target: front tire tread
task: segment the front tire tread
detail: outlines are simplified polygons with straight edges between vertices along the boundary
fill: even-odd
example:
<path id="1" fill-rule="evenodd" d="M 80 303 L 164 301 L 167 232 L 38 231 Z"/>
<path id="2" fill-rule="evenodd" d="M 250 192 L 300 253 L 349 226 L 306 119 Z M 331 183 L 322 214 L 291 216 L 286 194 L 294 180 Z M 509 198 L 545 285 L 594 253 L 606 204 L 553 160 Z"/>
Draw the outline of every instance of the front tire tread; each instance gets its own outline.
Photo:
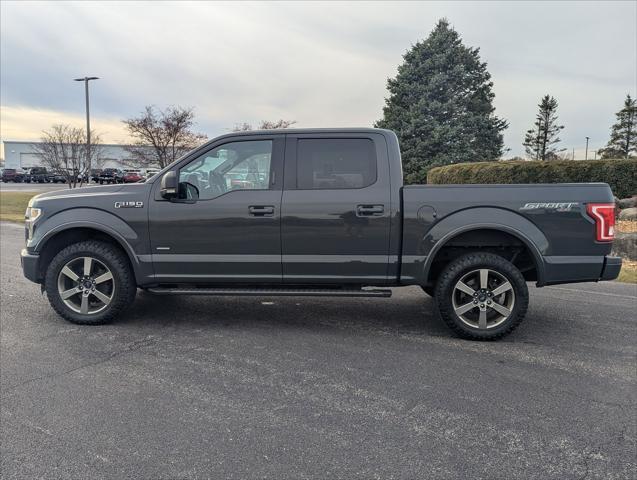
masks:
<path id="1" fill-rule="evenodd" d="M 125 254 L 117 247 L 106 242 L 90 240 L 69 245 L 58 253 L 52 260 L 47 269 L 45 277 L 45 290 L 50 303 L 54 310 L 66 320 L 72 323 L 82 325 L 99 325 L 110 323 L 127 307 L 133 302 L 136 294 L 136 284 L 134 275 Z M 69 309 L 63 302 L 58 294 L 57 280 L 59 272 L 66 263 L 73 258 L 81 256 L 93 256 L 106 264 L 113 273 L 116 280 L 116 289 L 113 300 L 104 311 L 93 315 L 80 314 Z"/>

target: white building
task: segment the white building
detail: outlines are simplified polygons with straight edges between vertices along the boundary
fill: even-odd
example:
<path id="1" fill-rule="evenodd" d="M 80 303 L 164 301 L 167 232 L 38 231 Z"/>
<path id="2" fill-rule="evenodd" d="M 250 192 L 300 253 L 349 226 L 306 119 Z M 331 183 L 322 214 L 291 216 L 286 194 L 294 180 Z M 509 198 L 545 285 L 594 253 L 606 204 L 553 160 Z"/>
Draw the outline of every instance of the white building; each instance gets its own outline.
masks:
<path id="1" fill-rule="evenodd" d="M 4 141 L 5 168 L 20 168 L 25 169 L 36 166 L 42 166 L 41 158 L 34 148 L 34 146 L 41 142 L 9 141 Z M 130 158 L 130 154 L 126 150 L 124 145 L 110 144 L 100 144 L 99 148 L 100 152 L 99 157 L 103 162 L 102 168 L 129 168 L 130 164 L 126 165 L 124 160 Z"/>

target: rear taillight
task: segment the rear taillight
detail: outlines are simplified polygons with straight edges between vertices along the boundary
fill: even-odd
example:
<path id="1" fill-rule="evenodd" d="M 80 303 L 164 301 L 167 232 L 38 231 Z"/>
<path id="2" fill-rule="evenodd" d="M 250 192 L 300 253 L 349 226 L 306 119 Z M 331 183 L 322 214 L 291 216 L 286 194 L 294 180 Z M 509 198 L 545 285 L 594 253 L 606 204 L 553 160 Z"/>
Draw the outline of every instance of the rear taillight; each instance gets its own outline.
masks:
<path id="1" fill-rule="evenodd" d="M 614 240 L 615 210 L 615 203 L 595 203 L 593 204 L 587 204 L 587 212 L 589 216 L 595 220 L 596 228 L 596 240 L 600 242 L 608 242 Z"/>

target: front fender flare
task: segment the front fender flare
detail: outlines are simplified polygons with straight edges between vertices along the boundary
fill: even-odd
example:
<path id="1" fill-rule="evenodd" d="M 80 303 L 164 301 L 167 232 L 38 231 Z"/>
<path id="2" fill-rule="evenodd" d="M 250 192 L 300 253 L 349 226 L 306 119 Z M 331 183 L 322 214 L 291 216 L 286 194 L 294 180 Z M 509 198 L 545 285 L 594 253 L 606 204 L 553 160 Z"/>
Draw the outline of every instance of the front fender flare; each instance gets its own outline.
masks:
<path id="1" fill-rule="evenodd" d="M 88 228 L 100 231 L 114 238 L 124 249 L 133 264 L 139 263 L 135 248 L 140 240 L 138 235 L 128 224 L 118 217 L 103 210 L 84 208 L 66 210 L 47 219 L 41 225 L 37 225 L 36 234 L 31 243 L 31 250 L 36 253 L 42 250 L 47 241 L 60 232 L 74 228 Z M 40 238 L 37 232 L 45 232 Z"/>
<path id="2" fill-rule="evenodd" d="M 151 256 L 148 252 L 148 239 L 145 232 L 138 233 L 122 219 L 111 213 L 99 209 L 83 208 L 65 210 L 36 225 L 34 238 L 27 243 L 27 248 L 30 253 L 37 254 L 41 252 L 49 241 L 57 234 L 75 228 L 84 228 L 98 231 L 112 238 L 125 252 L 130 261 L 138 286 L 154 282 L 154 272 Z"/>

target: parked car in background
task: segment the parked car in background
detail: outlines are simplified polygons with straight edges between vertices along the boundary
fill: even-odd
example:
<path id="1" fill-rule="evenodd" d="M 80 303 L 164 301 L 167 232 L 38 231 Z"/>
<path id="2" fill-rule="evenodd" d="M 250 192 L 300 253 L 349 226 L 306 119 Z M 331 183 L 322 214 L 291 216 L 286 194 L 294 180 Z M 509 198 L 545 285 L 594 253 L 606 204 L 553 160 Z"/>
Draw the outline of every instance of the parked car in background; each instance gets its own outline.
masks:
<path id="1" fill-rule="evenodd" d="M 157 174 L 161 170 L 152 168 L 147 168 L 145 171 L 145 178 L 147 179 Z"/>
<path id="2" fill-rule="evenodd" d="M 123 183 L 134 183 L 139 182 L 144 180 L 144 178 L 141 174 L 141 173 L 134 171 L 125 172 L 122 178 Z"/>
<path id="3" fill-rule="evenodd" d="M 78 182 L 89 183 L 90 179 L 90 172 L 86 171 L 88 172 L 79 173 L 79 171 L 76 175 L 77 180 Z"/>
<path id="4" fill-rule="evenodd" d="M 19 183 L 23 182 L 25 173 L 22 169 L 5 168 L 3 172 L 1 178 L 4 183 L 12 182 Z"/>
<path id="5" fill-rule="evenodd" d="M 103 170 L 98 168 L 99 169 L 91 169 L 90 172 L 90 181 L 92 181 L 96 183 L 99 181 L 99 177 L 101 174 Z"/>
<path id="6" fill-rule="evenodd" d="M 28 169 L 24 176 L 23 181 L 26 183 L 49 183 L 49 173 L 45 167 L 33 167 Z"/>
<path id="7" fill-rule="evenodd" d="M 67 181 L 67 177 L 63 173 L 58 171 L 59 172 L 53 172 L 53 173 L 49 175 L 50 182 L 55 183 L 66 183 Z"/>
<path id="8" fill-rule="evenodd" d="M 108 184 L 123 183 L 123 177 L 124 173 L 121 169 L 113 168 L 105 168 L 98 177 L 99 184 Z"/>

